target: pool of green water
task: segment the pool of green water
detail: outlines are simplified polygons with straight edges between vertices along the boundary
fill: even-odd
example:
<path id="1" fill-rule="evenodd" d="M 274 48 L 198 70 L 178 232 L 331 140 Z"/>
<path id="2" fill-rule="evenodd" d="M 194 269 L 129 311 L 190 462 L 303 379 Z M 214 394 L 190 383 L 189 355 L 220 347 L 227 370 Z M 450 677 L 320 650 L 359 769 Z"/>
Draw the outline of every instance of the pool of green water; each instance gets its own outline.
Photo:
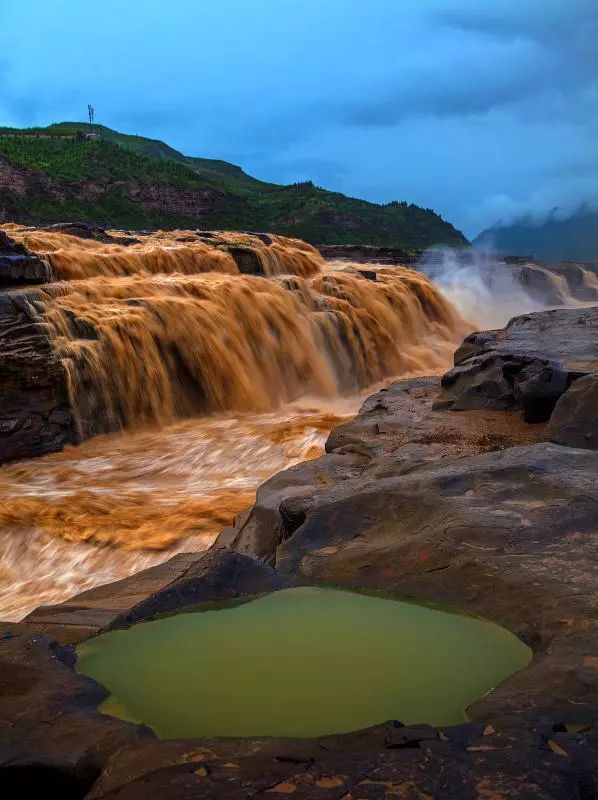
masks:
<path id="1" fill-rule="evenodd" d="M 351 731 L 393 719 L 408 723 L 452 724 L 465 720 L 465 708 L 529 662 L 531 651 L 511 633 L 489 621 L 422 605 L 333 589 L 300 587 L 277 592 L 236 606 L 181 614 L 105 634 L 79 645 L 77 669 L 104 685 L 112 693 L 100 708 L 101 712 L 149 725 L 160 738 L 215 736 L 257 737 L 262 736 L 307 737 Z"/>

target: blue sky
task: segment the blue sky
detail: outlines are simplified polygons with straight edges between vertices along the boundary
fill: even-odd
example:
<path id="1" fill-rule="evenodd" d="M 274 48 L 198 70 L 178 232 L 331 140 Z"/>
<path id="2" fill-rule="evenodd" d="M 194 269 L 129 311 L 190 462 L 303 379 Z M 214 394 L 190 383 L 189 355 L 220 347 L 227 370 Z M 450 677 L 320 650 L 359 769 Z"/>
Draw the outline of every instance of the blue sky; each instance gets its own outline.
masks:
<path id="1" fill-rule="evenodd" d="M 405 200 L 434 208 L 471 236 L 497 220 L 528 211 L 540 215 L 555 206 L 572 208 L 583 202 L 598 203 L 598 0 L 245 0 L 100 0 L 2 0 L 3 47 L 0 56 L 0 123 L 30 125 L 84 117 L 88 101 L 96 106 L 97 121 L 124 131 L 161 138 L 188 154 L 227 159 L 266 181 L 287 182 L 310 179 L 320 185 L 374 201 Z"/>

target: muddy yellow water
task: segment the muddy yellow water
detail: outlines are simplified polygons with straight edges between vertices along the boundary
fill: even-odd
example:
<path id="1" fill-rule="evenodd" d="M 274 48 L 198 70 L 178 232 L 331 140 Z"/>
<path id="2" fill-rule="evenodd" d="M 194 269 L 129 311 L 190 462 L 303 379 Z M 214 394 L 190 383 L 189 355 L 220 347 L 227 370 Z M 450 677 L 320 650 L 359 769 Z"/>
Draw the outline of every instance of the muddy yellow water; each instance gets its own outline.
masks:
<path id="1" fill-rule="evenodd" d="M 203 550 L 213 542 L 220 529 L 231 524 L 236 514 L 252 504 L 257 486 L 271 475 L 298 462 L 321 454 L 328 431 L 359 406 L 359 398 L 352 398 L 325 411 L 313 403 L 297 403 L 276 413 L 235 416 L 224 415 L 184 421 L 165 428 L 102 435 L 59 453 L 6 466 L 0 469 L 0 620 L 18 620 L 39 605 L 59 602 L 81 591 L 119 579 L 170 558 L 178 552 Z"/>
<path id="2" fill-rule="evenodd" d="M 339 422 L 339 401 L 353 414 L 359 406 L 358 396 L 391 377 L 443 372 L 451 363 L 452 352 L 469 328 L 454 307 L 425 276 L 407 268 L 376 267 L 376 281 L 365 278 L 358 265 L 326 263 L 312 246 L 294 239 L 221 232 L 207 236 L 190 230 L 136 234 L 134 243 L 115 231 L 110 242 L 81 239 L 67 234 L 7 225 L 9 233 L 43 258 L 50 281 L 30 294 L 28 314 L 46 331 L 57 359 L 62 363 L 68 405 L 74 421 L 73 440 L 106 434 L 60 453 L 0 469 L 0 619 L 18 619 L 39 604 L 61 601 L 93 585 L 108 582 L 165 559 L 183 549 L 202 549 L 252 501 L 257 486 L 273 473 L 321 452 L 328 430 Z M 233 255 L 239 249 L 253 254 L 259 275 L 241 273 Z"/>
<path id="3" fill-rule="evenodd" d="M 487 621 L 416 604 L 324 588 L 301 588 L 284 590 L 235 607 L 179 615 L 106 634 L 80 645 L 77 669 L 101 682 L 112 694 L 100 708 L 105 713 L 148 724 L 162 738 L 205 736 L 264 736 L 307 737 L 351 731 L 393 719 L 408 723 L 454 724 L 464 720 L 466 708 L 530 661 L 530 650 L 511 633 Z"/>

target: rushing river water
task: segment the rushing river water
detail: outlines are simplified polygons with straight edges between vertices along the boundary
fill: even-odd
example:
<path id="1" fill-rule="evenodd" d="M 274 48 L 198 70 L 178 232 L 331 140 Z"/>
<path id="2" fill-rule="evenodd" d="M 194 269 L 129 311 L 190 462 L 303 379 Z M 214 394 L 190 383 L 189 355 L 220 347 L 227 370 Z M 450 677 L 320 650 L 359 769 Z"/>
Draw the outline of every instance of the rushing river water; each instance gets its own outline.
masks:
<path id="1" fill-rule="evenodd" d="M 328 431 L 359 405 L 358 397 L 336 405 L 336 413 L 319 410 L 315 404 L 297 403 L 280 412 L 237 417 L 221 415 L 209 419 L 189 420 L 161 429 L 103 435 L 59 453 L 0 468 L 0 606 L 2 620 L 17 620 L 40 604 L 56 603 L 82 590 L 112 581 L 161 562 L 178 552 L 200 550 L 210 545 L 221 528 L 230 524 L 236 514 L 252 504 L 257 486 L 271 475 L 295 463 L 321 454 Z"/>
<path id="2" fill-rule="evenodd" d="M 61 601 L 84 589 L 119 578 L 164 560 L 179 551 L 205 548 L 236 514 L 251 504 L 258 485 L 275 472 L 321 453 L 328 430 L 359 407 L 359 396 L 389 377 L 437 373 L 449 366 L 453 350 L 470 327 L 426 276 L 406 268 L 376 268 L 376 281 L 360 271 L 359 265 L 327 264 L 310 245 L 284 238 L 222 233 L 214 239 L 189 232 L 141 235 L 137 244 L 101 243 L 53 232 L 11 227 L 10 234 L 41 255 L 53 280 L 37 290 L 30 304 L 62 363 L 77 438 L 96 437 L 58 453 L 0 468 L 0 619 L 19 619 L 37 605 Z M 259 275 L 243 273 L 233 255 L 251 256 Z"/>

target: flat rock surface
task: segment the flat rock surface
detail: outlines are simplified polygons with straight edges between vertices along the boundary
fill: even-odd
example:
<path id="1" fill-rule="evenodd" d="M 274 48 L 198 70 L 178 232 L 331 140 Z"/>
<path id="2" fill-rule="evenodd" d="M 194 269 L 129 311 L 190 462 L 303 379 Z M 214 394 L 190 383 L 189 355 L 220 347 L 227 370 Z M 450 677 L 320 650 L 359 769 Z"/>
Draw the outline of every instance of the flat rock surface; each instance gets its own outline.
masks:
<path id="1" fill-rule="evenodd" d="M 232 800 L 293 797 L 314 800 L 384 800 L 392 798 L 454 800 L 507 800 L 511 798 L 577 800 L 582 780 L 585 789 L 593 788 L 591 755 L 596 743 L 594 733 L 576 734 L 556 733 L 547 725 L 531 728 L 525 736 L 505 729 L 499 732 L 489 726 L 464 725 L 437 731 L 426 726 L 398 727 L 393 722 L 364 732 L 315 740 L 294 740 L 166 742 L 124 748 L 112 759 L 89 796 L 90 800 L 160 798 L 225 798 Z"/>
<path id="2" fill-rule="evenodd" d="M 598 370 L 598 307 L 549 310 L 516 317 L 502 330 L 483 344 L 479 352 L 493 351 L 510 355 L 521 355 L 551 361 L 558 361 L 566 370 L 584 373 Z"/>

